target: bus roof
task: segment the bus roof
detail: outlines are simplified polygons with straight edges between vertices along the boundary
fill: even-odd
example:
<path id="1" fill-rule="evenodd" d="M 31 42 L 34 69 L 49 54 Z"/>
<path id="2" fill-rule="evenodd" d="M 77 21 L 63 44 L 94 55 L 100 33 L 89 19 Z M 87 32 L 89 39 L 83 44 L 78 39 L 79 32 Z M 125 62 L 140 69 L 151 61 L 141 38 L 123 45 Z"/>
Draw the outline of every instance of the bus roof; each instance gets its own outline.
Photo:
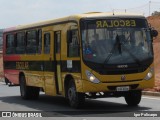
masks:
<path id="1" fill-rule="evenodd" d="M 61 23 L 69 21 L 77 21 L 78 24 L 78 21 L 82 18 L 98 18 L 107 17 L 105 18 L 110 17 L 110 18 L 113 17 L 143 17 L 143 18 L 145 17 L 141 14 L 129 13 L 115 12 L 117 13 L 109 12 L 89 12 L 87 13 L 79 14 L 66 17 L 55 19 L 48 20 L 34 23 L 23 25 L 19 25 L 15 27 L 7 28 L 3 31 L 5 32 L 18 31 L 18 30 L 27 29 L 38 27 L 39 27 L 52 24 Z"/>
<path id="2" fill-rule="evenodd" d="M 87 12 L 89 13 L 79 14 L 81 17 L 93 18 L 91 17 L 145 17 L 141 14 L 133 13 L 130 13 L 126 12 L 128 13 L 124 12 L 113 12 L 115 13 L 111 12 Z"/>

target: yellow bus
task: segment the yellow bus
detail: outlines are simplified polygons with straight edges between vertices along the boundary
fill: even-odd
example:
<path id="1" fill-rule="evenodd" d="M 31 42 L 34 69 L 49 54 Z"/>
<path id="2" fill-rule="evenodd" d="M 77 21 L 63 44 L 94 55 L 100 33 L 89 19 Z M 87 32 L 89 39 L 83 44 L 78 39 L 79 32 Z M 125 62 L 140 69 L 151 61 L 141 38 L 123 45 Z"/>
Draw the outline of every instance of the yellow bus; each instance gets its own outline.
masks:
<path id="1" fill-rule="evenodd" d="M 20 85 L 20 91 L 22 99 L 38 99 L 40 90 L 44 91 L 46 95 L 57 96 L 64 96 L 69 102 L 70 106 L 76 108 L 82 105 L 86 98 L 118 97 L 124 97 L 126 102 L 130 106 L 135 106 L 140 103 L 143 89 L 154 87 L 154 74 L 153 57 L 154 59 L 152 42 L 153 38 L 157 36 L 158 32 L 149 26 L 145 17 L 141 15 L 122 13 L 105 13 L 93 12 L 91 13 L 80 14 L 52 20 L 25 25 L 20 25 L 16 27 L 9 28 L 4 30 L 3 38 L 4 42 L 3 50 L 4 70 L 5 79 L 16 85 Z"/>

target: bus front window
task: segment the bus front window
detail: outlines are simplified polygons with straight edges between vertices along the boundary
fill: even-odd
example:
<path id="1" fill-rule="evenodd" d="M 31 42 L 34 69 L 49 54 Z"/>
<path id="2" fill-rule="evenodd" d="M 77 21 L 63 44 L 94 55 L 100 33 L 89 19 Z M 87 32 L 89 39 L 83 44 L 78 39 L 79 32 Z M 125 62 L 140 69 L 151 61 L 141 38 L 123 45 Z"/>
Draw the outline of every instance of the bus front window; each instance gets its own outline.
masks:
<path id="1" fill-rule="evenodd" d="M 100 21 L 107 21 L 103 24 L 99 27 L 98 28 L 95 20 L 82 22 L 81 28 L 82 38 L 83 53 L 83 57 L 84 61 L 89 62 L 107 65 L 112 65 L 127 64 L 125 65 L 132 64 L 136 64 L 140 65 L 149 59 L 153 59 L 153 56 L 152 43 L 149 30 L 145 21 L 143 20 L 135 19 L 135 24 L 131 23 L 122 24 L 121 20 L 120 19 L 118 24 L 118 19 L 114 24 L 114 20 L 97 20 Z M 130 21 L 128 20 L 123 20 L 126 21 Z"/>

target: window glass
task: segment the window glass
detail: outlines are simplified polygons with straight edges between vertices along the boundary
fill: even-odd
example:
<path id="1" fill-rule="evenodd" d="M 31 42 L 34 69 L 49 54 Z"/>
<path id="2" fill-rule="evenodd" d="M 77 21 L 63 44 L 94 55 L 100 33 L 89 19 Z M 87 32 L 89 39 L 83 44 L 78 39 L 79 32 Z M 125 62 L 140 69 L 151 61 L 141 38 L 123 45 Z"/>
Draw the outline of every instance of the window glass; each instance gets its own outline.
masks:
<path id="1" fill-rule="evenodd" d="M 9 34 L 8 36 L 7 34 L 6 41 L 6 54 L 14 54 L 15 52 L 15 44 L 14 35 L 13 34 Z"/>
<path id="2" fill-rule="evenodd" d="M 78 30 L 72 30 L 71 33 L 72 39 L 71 37 L 72 41 L 71 39 L 72 42 L 70 43 L 68 43 L 68 57 L 78 57 L 79 55 L 79 49 L 78 36 Z"/>
<path id="3" fill-rule="evenodd" d="M 56 31 L 54 35 L 55 35 L 55 49 L 56 53 L 60 53 L 60 45 L 61 35 L 60 31 Z"/>
<path id="4" fill-rule="evenodd" d="M 38 31 L 38 42 L 37 40 L 38 46 L 38 53 L 41 53 L 42 51 L 42 30 L 40 28 Z"/>
<path id="5" fill-rule="evenodd" d="M 50 33 L 45 33 L 44 36 L 44 52 L 45 54 L 49 54 L 50 52 Z"/>
<path id="6" fill-rule="evenodd" d="M 20 46 L 25 46 L 24 36 L 24 32 L 20 32 L 22 33 L 17 33 L 17 44 L 18 48 Z"/>
<path id="7" fill-rule="evenodd" d="M 21 33 L 17 33 L 16 40 L 16 53 L 19 54 L 25 53 L 25 33 L 23 32 L 19 32 Z"/>
<path id="8" fill-rule="evenodd" d="M 32 54 L 37 52 L 37 41 L 36 37 L 37 39 L 36 35 L 37 37 L 37 32 L 34 30 L 30 31 L 28 31 L 27 34 L 27 44 L 26 49 L 28 54 Z"/>
<path id="9" fill-rule="evenodd" d="M 116 20 L 108 20 L 110 19 L 103 20 L 98 20 L 98 22 L 94 20 L 89 21 L 85 21 L 82 25 L 82 32 L 81 30 L 82 36 L 83 57 L 85 61 L 95 63 L 107 65 L 128 64 L 136 64 L 138 65 L 143 64 L 148 60 L 153 60 L 152 44 L 150 36 L 149 30 L 147 27 L 146 21 L 143 19 L 135 19 L 131 18 L 131 20 L 126 19 L 118 21 L 120 22 L 118 23 L 124 23 L 121 21 L 128 21 L 126 22 L 127 24 L 126 25 L 118 24 L 113 24 L 112 26 L 108 23 L 113 23 L 113 21 L 119 22 L 117 21 L 120 19 Z M 100 25 L 101 21 L 102 21 L 103 25 Z M 127 22 L 130 21 L 130 23 Z"/>

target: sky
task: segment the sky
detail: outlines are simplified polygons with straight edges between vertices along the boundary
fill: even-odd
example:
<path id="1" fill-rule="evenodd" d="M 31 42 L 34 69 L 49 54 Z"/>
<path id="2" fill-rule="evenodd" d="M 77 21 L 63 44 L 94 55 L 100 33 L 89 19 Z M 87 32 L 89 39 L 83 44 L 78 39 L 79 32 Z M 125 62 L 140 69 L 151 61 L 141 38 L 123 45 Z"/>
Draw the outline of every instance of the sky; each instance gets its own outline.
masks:
<path id="1" fill-rule="evenodd" d="M 160 11 L 160 4 L 159 0 L 108 0 L 0 0 L 0 29 L 11 27 L 19 25 L 27 24 L 45 20 L 58 18 L 67 16 L 75 14 L 91 12 L 126 12 L 143 13 L 146 17 L 154 11 Z"/>

